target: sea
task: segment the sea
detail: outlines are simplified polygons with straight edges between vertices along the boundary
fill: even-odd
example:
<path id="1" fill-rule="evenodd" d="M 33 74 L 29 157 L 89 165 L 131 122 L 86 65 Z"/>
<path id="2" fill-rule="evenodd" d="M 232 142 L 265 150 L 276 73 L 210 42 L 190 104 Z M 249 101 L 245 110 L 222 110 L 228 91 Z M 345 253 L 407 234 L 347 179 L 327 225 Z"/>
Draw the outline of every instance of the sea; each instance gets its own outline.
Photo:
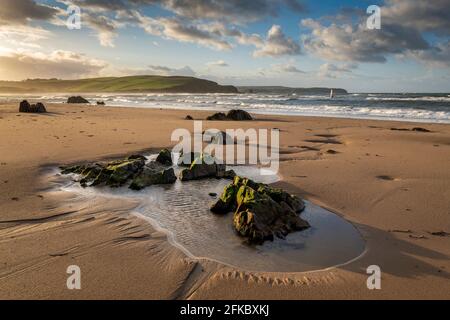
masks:
<path id="1" fill-rule="evenodd" d="M 351 93 L 344 95 L 339 95 L 331 99 L 329 95 L 310 95 L 284 94 L 256 93 L 224 94 L 169 94 L 165 93 L 123 94 L 90 94 L 81 95 L 94 104 L 98 101 L 104 101 L 107 107 L 129 107 L 195 110 L 225 111 L 233 109 L 242 109 L 255 114 L 315 116 L 328 117 L 407 121 L 437 123 L 450 123 L 450 94 L 384 93 Z M 0 94 L 0 101 L 15 102 L 25 99 L 50 103 L 65 103 L 69 94 L 53 94 L 41 95 L 37 94 L 17 95 Z"/>

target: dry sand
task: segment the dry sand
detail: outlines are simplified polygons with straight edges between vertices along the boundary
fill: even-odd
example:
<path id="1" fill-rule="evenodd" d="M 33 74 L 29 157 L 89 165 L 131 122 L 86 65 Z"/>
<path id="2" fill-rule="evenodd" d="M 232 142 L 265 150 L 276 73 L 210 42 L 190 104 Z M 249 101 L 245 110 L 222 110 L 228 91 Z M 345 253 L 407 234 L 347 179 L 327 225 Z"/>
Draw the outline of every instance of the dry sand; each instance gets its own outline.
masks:
<path id="1" fill-rule="evenodd" d="M 258 120 L 251 122 L 207 122 L 207 126 L 221 129 L 242 127 L 281 128 L 281 173 L 283 180 L 277 185 L 336 212 L 357 226 L 366 241 L 367 249 L 362 257 L 346 265 L 317 272 L 299 273 L 276 273 L 246 272 L 221 265 L 217 262 L 192 260 L 170 244 L 163 233 L 157 231 L 147 222 L 129 213 L 135 204 L 116 201 L 77 204 L 70 196 L 49 192 L 49 183 L 42 174 L 48 166 L 107 158 L 171 146 L 170 135 L 173 129 L 183 127 L 192 129 L 192 122 L 183 120 L 187 113 L 202 120 L 211 112 L 176 111 L 65 105 L 48 105 L 49 114 L 17 114 L 17 105 L 0 104 L 0 299 L 53 299 L 269 299 L 385 299 L 450 298 L 450 237 L 430 234 L 441 231 L 450 232 L 450 125 L 444 125 L 306 117 L 257 116 Z M 82 290 L 67 290 L 66 285 L 66 267 L 73 264 L 80 265 L 82 272 Z M 382 272 L 382 290 L 368 290 L 366 268 L 373 264 L 380 265 Z M 389 130 L 393 128 L 412 128 L 418 126 L 430 129 L 430 133 Z"/>

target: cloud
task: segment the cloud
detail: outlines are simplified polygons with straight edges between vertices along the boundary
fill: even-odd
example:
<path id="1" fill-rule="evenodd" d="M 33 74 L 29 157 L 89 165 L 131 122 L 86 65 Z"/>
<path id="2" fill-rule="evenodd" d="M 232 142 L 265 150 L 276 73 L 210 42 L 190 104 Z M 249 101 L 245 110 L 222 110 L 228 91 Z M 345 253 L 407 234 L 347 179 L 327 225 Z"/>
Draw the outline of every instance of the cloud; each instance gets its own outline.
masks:
<path id="1" fill-rule="evenodd" d="M 22 47 L 35 48 L 39 48 L 40 46 L 37 42 L 41 40 L 48 39 L 52 35 L 50 31 L 37 27 L 32 27 L 25 25 L 13 25 L 15 26 L 0 25 L 0 42 L 3 44 L 7 44 L 11 47 L 17 48 Z"/>
<path id="2" fill-rule="evenodd" d="M 407 58 L 411 58 L 416 60 L 430 67 L 441 68 L 441 67 L 446 68 L 450 68 L 450 41 L 446 41 L 448 42 L 439 43 L 427 50 L 410 50 L 405 53 L 400 57 Z"/>
<path id="3" fill-rule="evenodd" d="M 297 55 L 301 53 L 299 44 L 294 41 L 290 38 L 286 37 L 279 25 L 273 25 L 267 33 L 267 37 L 265 41 L 262 45 L 259 45 L 259 49 L 252 54 L 256 57 L 262 57 L 266 56 L 275 57 L 287 55 Z"/>
<path id="4" fill-rule="evenodd" d="M 390 55 L 414 59 L 432 66 L 448 66 L 448 59 L 445 55 L 448 51 L 446 42 L 438 39 L 450 35 L 450 21 L 449 0 L 428 1 L 424 0 L 411 1 L 397 0 L 386 0 L 385 5 L 381 7 L 381 30 L 368 30 L 365 23 L 368 16 L 363 13 L 357 14 L 356 22 L 352 22 L 350 18 L 344 23 L 338 23 L 339 19 L 326 25 L 320 20 L 306 19 L 301 21 L 301 25 L 311 29 L 311 34 L 302 37 L 306 51 L 328 60 L 339 61 L 372 62 L 384 63 Z M 435 34 L 438 44 L 429 43 L 424 36 L 425 32 Z"/>
<path id="5" fill-rule="evenodd" d="M 229 66 L 226 62 L 222 60 L 220 60 L 216 61 L 208 62 L 206 65 L 209 67 L 227 67 Z"/>
<path id="6" fill-rule="evenodd" d="M 367 62 L 386 62 L 386 55 L 401 53 L 407 50 L 420 50 L 427 49 L 429 46 L 420 33 L 413 29 L 397 25 L 389 25 L 384 23 L 381 30 L 368 30 L 363 22 L 355 26 L 351 24 L 323 26 L 317 21 L 310 19 L 306 19 L 302 21 L 302 25 L 312 30 L 311 34 L 304 37 L 304 45 L 306 50 L 323 58 L 333 60 Z"/>
<path id="7" fill-rule="evenodd" d="M 304 11 L 303 3 L 296 0 L 229 0 L 225 1 L 221 0 L 198 0 L 194 1 L 188 0 L 89 0 L 71 0 L 75 3 L 86 8 L 91 8 L 98 10 L 130 12 L 144 6 L 158 6 L 170 11 L 181 17 L 197 20 L 216 20 L 234 22 L 243 22 L 256 21 L 268 17 L 273 17 L 278 15 L 281 7 L 285 6 L 296 12 L 300 12 Z"/>
<path id="8" fill-rule="evenodd" d="M 407 1 L 401 0 L 387 0 L 386 5 L 382 9 L 382 20 L 384 20 L 391 24 L 398 24 L 408 28 L 413 28 L 420 31 L 431 32 L 440 35 L 450 35 L 450 2 L 447 0 L 432 0 L 434 1 L 424 0 Z"/>
<path id="9" fill-rule="evenodd" d="M 1 0 L 0 21 L 0 25 L 7 24 L 11 24 L 22 25 L 26 24 L 31 20 L 50 20 L 54 18 L 59 11 L 57 8 L 54 8 L 47 5 L 35 3 L 35 1 L 31 0 Z"/>
<path id="10" fill-rule="evenodd" d="M 147 70 L 142 70 L 141 69 L 140 74 L 153 74 L 165 76 L 196 76 L 196 74 L 194 70 L 193 70 L 188 66 L 183 67 L 178 69 L 165 66 L 151 65 L 149 65 Z"/>
<path id="11" fill-rule="evenodd" d="M 158 18 L 156 19 L 139 15 L 140 25 L 147 33 L 158 36 L 162 36 L 168 39 L 177 40 L 183 42 L 195 43 L 218 50 L 228 50 L 232 48 L 232 46 L 227 40 L 223 39 L 222 34 L 209 30 L 209 25 L 192 25 L 176 18 Z"/>
<path id="12" fill-rule="evenodd" d="M 117 35 L 117 31 L 118 25 L 115 21 L 105 16 L 96 16 L 89 14 L 83 16 L 83 22 L 87 23 L 90 28 L 96 30 L 98 39 L 99 39 L 101 45 L 107 47 L 114 47 L 114 40 Z"/>
<path id="13" fill-rule="evenodd" d="M 341 77 L 345 74 L 349 74 L 353 72 L 353 70 L 357 69 L 358 65 L 354 63 L 346 63 L 337 65 L 330 63 L 326 63 L 322 65 L 321 65 L 318 73 L 319 77 L 328 78 L 337 78 Z"/>
<path id="14" fill-rule="evenodd" d="M 298 74 L 305 73 L 305 72 L 299 69 L 291 62 L 290 63 L 280 64 L 276 64 L 272 65 L 272 70 L 279 73 L 296 73 Z"/>
<path id="15" fill-rule="evenodd" d="M 5 80 L 22 80 L 28 78 L 62 78 L 66 79 L 95 76 L 103 69 L 107 67 L 107 63 L 100 60 L 90 58 L 84 55 L 68 51 L 57 50 L 49 54 L 45 54 L 40 52 L 11 52 L 0 56 L 0 73 Z"/>
<path id="16" fill-rule="evenodd" d="M 200 1 L 178 0 L 170 0 L 168 1 L 159 1 L 167 8 L 182 16 L 194 19 L 203 19 L 226 20 L 234 22 L 242 22 L 255 21 L 270 16 L 276 16 L 279 12 L 281 5 L 287 5 L 291 9 L 300 12 L 304 10 L 303 6 L 300 2 L 293 0 L 229 0 L 225 1 L 221 0 L 204 0 Z"/>

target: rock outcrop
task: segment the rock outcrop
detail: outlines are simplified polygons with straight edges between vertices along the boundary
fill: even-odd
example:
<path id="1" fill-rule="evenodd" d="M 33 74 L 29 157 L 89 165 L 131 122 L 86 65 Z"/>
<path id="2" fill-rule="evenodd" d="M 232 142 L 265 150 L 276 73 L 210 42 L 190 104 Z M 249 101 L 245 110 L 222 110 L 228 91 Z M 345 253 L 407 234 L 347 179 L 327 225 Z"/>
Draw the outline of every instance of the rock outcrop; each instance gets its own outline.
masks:
<path id="1" fill-rule="evenodd" d="M 26 100 L 25 100 L 21 102 L 19 106 L 19 112 L 25 112 L 23 113 L 30 112 L 30 107 L 31 107 L 30 103 Z"/>
<path id="2" fill-rule="evenodd" d="M 238 121 L 248 121 L 253 120 L 253 119 L 249 113 L 243 110 L 230 110 L 227 114 L 227 118 L 231 120 Z"/>
<path id="3" fill-rule="evenodd" d="M 223 121 L 228 120 L 228 119 L 225 113 L 221 112 L 219 112 L 207 117 L 207 120 L 214 121 Z"/>
<path id="4" fill-rule="evenodd" d="M 176 182 L 176 177 L 173 168 L 169 168 L 157 162 L 151 162 L 146 165 L 146 158 L 141 155 L 134 155 L 121 160 L 104 163 L 97 163 L 65 167 L 61 167 L 62 174 L 76 174 L 80 176 L 79 184 L 84 187 L 91 187 L 104 185 L 112 187 L 118 187 L 123 186 L 131 181 L 130 188 L 135 190 L 139 190 L 151 185 L 158 184 L 168 184 Z"/>
<path id="5" fill-rule="evenodd" d="M 234 227 L 239 234 L 247 239 L 248 242 L 254 244 L 261 244 L 267 240 L 273 240 L 275 236 L 283 239 L 290 232 L 302 230 L 309 228 L 308 222 L 300 218 L 299 214 L 304 210 L 304 204 L 301 199 L 282 190 L 272 188 L 267 185 L 259 183 L 255 183 L 254 181 L 236 176 L 232 184 L 228 185 L 224 190 L 221 196 L 215 204 L 211 207 L 211 211 L 217 214 L 225 214 L 229 212 L 234 212 L 233 219 L 233 223 Z"/>
<path id="6" fill-rule="evenodd" d="M 172 159 L 171 152 L 167 149 L 162 149 L 159 153 L 156 159 L 156 162 L 158 162 L 164 165 L 168 165 L 170 166 L 173 164 Z"/>
<path id="7" fill-rule="evenodd" d="M 21 102 L 19 106 L 19 112 L 28 113 L 45 113 L 47 112 L 45 107 L 44 104 L 39 102 L 35 104 L 31 104 L 26 100 L 25 100 Z"/>
<path id="8" fill-rule="evenodd" d="M 216 113 L 212 115 L 207 117 L 207 120 L 214 121 L 248 121 L 253 120 L 252 116 L 247 112 L 243 110 L 231 110 L 226 114 L 222 112 Z"/>
<path id="9" fill-rule="evenodd" d="M 207 178 L 216 178 L 233 179 L 236 173 L 232 170 L 226 170 L 226 165 L 217 163 L 216 159 L 212 156 L 203 154 L 195 159 L 192 163 L 190 167 L 182 170 L 179 177 L 181 181 L 185 181 L 196 180 Z"/>
<path id="10" fill-rule="evenodd" d="M 80 96 L 72 96 L 68 98 L 67 103 L 70 104 L 89 104 L 90 102 L 84 98 Z"/>
<path id="11" fill-rule="evenodd" d="M 177 179 L 175 174 L 173 168 L 169 168 L 165 167 L 160 164 L 155 162 L 152 162 L 144 166 L 142 172 L 135 177 L 130 185 L 130 189 L 135 190 L 140 190 L 152 185 L 173 184 Z"/>

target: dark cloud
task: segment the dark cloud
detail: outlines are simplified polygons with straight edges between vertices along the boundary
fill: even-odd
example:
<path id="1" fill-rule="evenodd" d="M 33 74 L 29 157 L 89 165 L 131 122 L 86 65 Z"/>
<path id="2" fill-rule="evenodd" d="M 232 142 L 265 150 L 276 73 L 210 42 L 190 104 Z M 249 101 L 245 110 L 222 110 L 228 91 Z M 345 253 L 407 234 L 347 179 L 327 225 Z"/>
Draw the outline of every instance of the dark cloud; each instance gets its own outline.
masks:
<path id="1" fill-rule="evenodd" d="M 0 9 L 0 25 L 5 24 L 26 24 L 30 20 L 50 20 L 55 17 L 59 10 L 55 8 L 45 5 L 36 3 L 32 0 L 1 0 Z"/>
<path id="2" fill-rule="evenodd" d="M 421 31 L 425 31 L 434 33 L 438 35 L 450 35 L 450 0 L 417 0 L 413 1 L 399 0 L 386 0 L 386 6 L 382 7 L 382 18 L 389 23 L 401 25 L 407 28 L 412 28 Z"/>
<path id="3" fill-rule="evenodd" d="M 354 10 L 357 19 L 347 11 L 342 11 L 331 24 L 323 22 L 331 18 L 313 20 L 309 19 L 302 20 L 302 26 L 310 29 L 311 33 L 303 37 L 305 49 L 310 52 L 328 60 L 341 61 L 374 62 L 385 62 L 390 55 L 408 56 L 431 65 L 436 64 L 442 65 L 449 60 L 445 55 L 448 51 L 444 44 L 434 45 L 429 43 L 424 36 L 424 32 L 434 33 L 438 38 L 450 34 L 450 0 L 439 0 L 433 1 L 419 0 L 415 1 L 395 0 L 387 0 L 385 5 L 381 7 L 381 30 L 370 30 L 365 26 L 368 15 Z"/>
<path id="4" fill-rule="evenodd" d="M 223 38 L 222 34 L 208 25 L 204 25 L 200 24 L 194 25 L 182 20 L 175 18 L 156 18 L 156 19 L 148 17 L 140 16 L 139 19 L 140 20 L 139 25 L 148 33 L 153 35 L 162 36 L 168 39 L 177 40 L 183 42 L 187 42 L 196 43 L 219 50 L 228 50 L 232 48 L 231 44 L 227 40 Z"/>
<path id="5" fill-rule="evenodd" d="M 350 24 L 342 25 L 331 24 L 330 26 L 325 26 L 314 20 L 310 19 L 302 20 L 302 25 L 311 29 L 311 34 L 304 37 L 304 45 L 307 50 L 326 59 L 345 61 L 372 62 L 386 62 L 386 54 L 395 54 L 404 52 L 406 50 L 426 50 L 429 46 L 419 31 L 398 25 L 393 25 L 383 24 L 381 30 L 370 30 L 366 28 L 365 24 L 351 25 Z"/>
<path id="6" fill-rule="evenodd" d="M 130 11 L 145 6 L 150 6 L 157 5 L 173 12 L 182 17 L 201 20 L 210 19 L 228 21 L 236 21 L 245 22 L 258 20 L 270 16 L 276 16 L 279 12 L 281 6 L 286 5 L 292 10 L 299 12 L 304 10 L 304 5 L 299 0 L 238 0 L 194 0 L 116 0 L 73 0 L 73 2 L 86 8 L 93 8 L 101 10 L 115 10 Z"/>

